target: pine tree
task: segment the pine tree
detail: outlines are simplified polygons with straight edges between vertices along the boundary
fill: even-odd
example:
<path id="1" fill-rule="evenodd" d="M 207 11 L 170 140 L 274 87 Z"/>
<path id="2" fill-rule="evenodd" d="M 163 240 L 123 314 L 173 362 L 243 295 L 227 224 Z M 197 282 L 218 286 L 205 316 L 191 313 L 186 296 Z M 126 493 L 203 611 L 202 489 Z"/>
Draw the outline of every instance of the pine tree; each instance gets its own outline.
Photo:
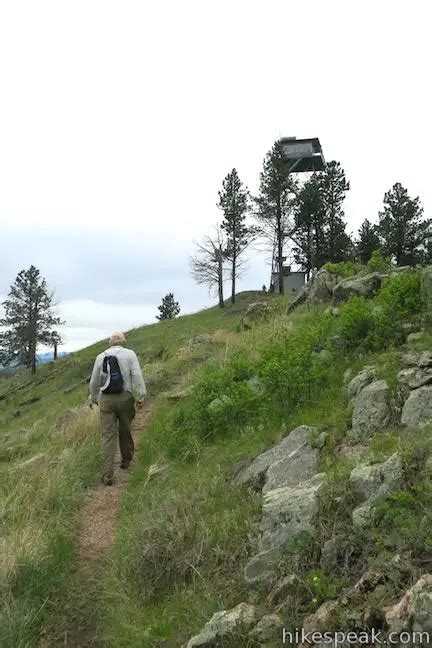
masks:
<path id="1" fill-rule="evenodd" d="M 231 267 L 230 271 L 231 281 L 231 302 L 235 303 L 236 279 L 240 276 L 243 267 L 242 256 L 252 239 L 253 229 L 246 225 L 246 216 L 249 209 L 249 195 L 247 190 L 243 185 L 238 175 L 237 171 L 234 167 L 231 172 L 227 174 L 223 181 L 222 189 L 219 193 L 219 198 L 218 207 L 222 210 L 224 217 L 221 226 L 226 233 L 227 237 L 227 248 L 225 254 L 226 259 L 230 261 Z"/>
<path id="2" fill-rule="evenodd" d="M 0 336 L 0 355 L 2 363 L 6 365 L 16 361 L 30 369 L 35 374 L 37 359 L 36 355 L 39 344 L 49 345 L 53 339 L 60 340 L 60 336 L 53 328 L 64 323 L 56 316 L 53 294 L 49 292 L 45 279 L 42 278 L 38 269 L 32 265 L 28 270 L 22 270 L 17 276 L 14 283 L 11 287 L 7 299 L 3 303 L 5 314 L 0 321 L 0 325 L 6 329 Z"/>
<path id="3" fill-rule="evenodd" d="M 210 292 L 215 288 L 217 289 L 219 304 L 220 309 L 225 307 L 224 301 L 223 286 L 225 279 L 225 268 L 224 264 L 226 257 L 227 242 L 222 229 L 219 225 L 216 229 L 216 235 L 213 237 L 208 236 L 204 238 L 202 242 L 196 244 L 197 252 L 190 260 L 191 270 L 192 275 L 197 283 L 203 285 L 207 285 Z"/>
<path id="4" fill-rule="evenodd" d="M 358 236 L 356 244 L 356 249 L 361 263 L 367 263 L 371 257 L 373 252 L 380 248 L 380 241 L 376 230 L 376 226 L 370 223 L 369 219 L 365 219 L 362 224 L 358 232 Z"/>
<path id="5" fill-rule="evenodd" d="M 342 206 L 347 192 L 350 188 L 350 183 L 346 180 L 345 173 L 339 162 L 332 161 L 327 164 L 325 168 L 318 176 L 318 182 L 325 220 L 327 246 L 326 255 L 326 261 L 335 262 L 344 261 L 349 254 L 352 247 L 352 241 L 345 231 L 346 224 L 344 219 L 345 215 Z"/>
<path id="6" fill-rule="evenodd" d="M 158 307 L 159 313 L 156 317 L 159 321 L 172 319 L 176 317 L 180 312 L 180 308 L 179 304 L 175 299 L 173 293 L 169 293 L 162 298 L 162 302 Z"/>
<path id="7" fill-rule="evenodd" d="M 419 196 L 413 199 L 409 197 L 407 190 L 400 183 L 396 183 L 384 196 L 384 210 L 379 213 L 379 222 L 377 228 L 377 232 L 380 238 L 384 254 L 395 259 L 397 265 L 414 265 L 423 259 L 425 243 L 430 235 L 431 227 L 431 220 L 423 220 L 423 209 L 420 204 Z"/>
<path id="8" fill-rule="evenodd" d="M 309 180 L 307 180 L 297 195 L 295 203 L 295 220 L 294 230 L 291 237 L 294 243 L 294 256 L 295 260 L 306 272 L 309 280 L 311 270 L 316 267 L 320 267 L 325 261 L 325 256 L 326 244 L 324 228 L 324 209 L 320 194 L 317 174 L 313 174 Z"/>
<path id="9" fill-rule="evenodd" d="M 285 240 L 290 230 L 290 217 L 292 209 L 292 194 L 295 186 L 293 180 L 289 176 L 282 145 L 278 140 L 266 156 L 263 163 L 263 169 L 260 175 L 259 195 L 255 200 L 257 206 L 256 217 L 259 223 L 259 230 L 262 236 L 276 248 L 279 280 L 279 292 L 284 293 L 283 268 L 283 253 Z"/>

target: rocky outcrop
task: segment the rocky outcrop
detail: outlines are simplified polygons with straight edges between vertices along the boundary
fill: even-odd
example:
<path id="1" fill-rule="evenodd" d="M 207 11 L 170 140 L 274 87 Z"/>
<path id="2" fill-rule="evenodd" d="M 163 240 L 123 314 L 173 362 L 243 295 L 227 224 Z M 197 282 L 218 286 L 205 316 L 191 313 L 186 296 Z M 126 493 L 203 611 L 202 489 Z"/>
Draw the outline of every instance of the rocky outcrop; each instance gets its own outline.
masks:
<path id="1" fill-rule="evenodd" d="M 404 488 L 404 476 L 402 460 L 398 453 L 395 453 L 383 463 L 356 466 L 352 471 L 349 480 L 350 486 L 357 496 L 362 502 L 353 512 L 352 517 L 354 526 L 359 527 L 367 526 L 371 522 L 374 509 L 378 503 L 382 502 L 391 494 Z"/>
<path id="2" fill-rule="evenodd" d="M 268 491 L 264 496 L 263 513 L 261 523 L 261 533 L 258 545 L 259 553 L 249 562 L 245 569 L 245 580 L 250 583 L 265 581 L 272 575 L 287 543 L 304 535 L 313 533 L 315 517 L 318 511 L 318 496 L 325 483 L 325 474 L 320 473 L 294 487 L 287 486 Z"/>
<path id="3" fill-rule="evenodd" d="M 259 617 L 255 607 L 244 602 L 229 610 L 225 610 L 215 613 L 199 634 L 191 638 L 187 644 L 187 648 L 196 648 L 213 647 L 223 643 L 224 641 L 233 640 L 238 632 L 249 632 L 257 623 Z"/>
<path id="4" fill-rule="evenodd" d="M 281 441 L 259 455 L 248 465 L 243 468 L 237 475 L 235 480 L 238 485 L 247 484 L 264 486 L 264 492 L 285 485 L 294 485 L 312 476 L 316 471 L 316 461 L 319 453 L 309 445 L 312 439 L 313 435 L 317 433 L 317 429 L 309 426 L 299 426 L 293 430 Z M 305 475 L 301 474 L 303 469 L 307 471 Z"/>
<path id="5" fill-rule="evenodd" d="M 402 412 L 401 421 L 404 426 L 413 427 L 424 428 L 432 422 L 432 385 L 426 385 L 412 391 L 411 392 L 403 407 Z"/>
<path id="6" fill-rule="evenodd" d="M 307 297 L 308 304 L 315 305 L 325 303 L 331 301 L 335 287 L 340 282 L 340 277 L 330 272 L 323 266 L 317 273 L 310 284 Z"/>
<path id="7" fill-rule="evenodd" d="M 372 382 L 376 376 L 376 367 L 374 366 L 368 365 L 352 379 L 349 383 L 347 387 L 347 393 L 350 400 L 354 399 L 362 389 Z"/>
<path id="8" fill-rule="evenodd" d="M 351 296 L 360 296 L 370 298 L 374 296 L 381 286 L 383 277 L 378 273 L 373 273 L 363 276 L 359 276 L 359 275 L 342 280 L 333 288 L 333 298 L 335 302 L 347 301 Z"/>
<path id="9" fill-rule="evenodd" d="M 403 598 L 396 605 L 386 610 L 385 617 L 389 632 L 397 633 L 405 631 L 420 632 L 432 632 L 432 575 L 426 574 L 421 577 L 411 589 L 407 590 Z"/>
<path id="10" fill-rule="evenodd" d="M 368 384 L 359 391 L 353 400 L 352 429 L 349 434 L 349 438 L 351 442 L 364 440 L 369 435 L 383 428 L 389 423 L 391 415 L 390 400 L 390 393 L 388 385 L 385 380 L 377 380 Z"/>
<path id="11" fill-rule="evenodd" d="M 276 642 L 278 640 L 283 624 L 282 618 L 278 614 L 274 613 L 265 615 L 251 631 L 249 634 L 250 638 L 260 645 L 270 641 Z"/>

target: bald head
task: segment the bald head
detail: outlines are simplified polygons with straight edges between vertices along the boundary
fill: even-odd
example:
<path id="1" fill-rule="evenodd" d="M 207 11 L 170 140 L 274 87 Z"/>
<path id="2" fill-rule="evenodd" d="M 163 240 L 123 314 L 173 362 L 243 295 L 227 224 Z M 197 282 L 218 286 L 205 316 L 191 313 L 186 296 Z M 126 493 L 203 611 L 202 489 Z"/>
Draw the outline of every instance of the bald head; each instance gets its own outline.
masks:
<path id="1" fill-rule="evenodd" d="M 125 335 L 121 332 L 114 332 L 110 337 L 109 342 L 111 346 L 123 345 L 127 342 L 126 341 Z"/>

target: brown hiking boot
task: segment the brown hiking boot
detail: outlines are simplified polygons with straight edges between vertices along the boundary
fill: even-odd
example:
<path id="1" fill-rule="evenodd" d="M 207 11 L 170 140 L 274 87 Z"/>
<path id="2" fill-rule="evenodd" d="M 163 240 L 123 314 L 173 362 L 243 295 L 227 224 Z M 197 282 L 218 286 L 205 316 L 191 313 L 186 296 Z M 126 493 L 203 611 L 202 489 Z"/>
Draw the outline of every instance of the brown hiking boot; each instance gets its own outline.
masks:
<path id="1" fill-rule="evenodd" d="M 130 462 L 126 461 L 122 461 L 120 465 L 120 468 L 126 470 L 130 467 Z"/>

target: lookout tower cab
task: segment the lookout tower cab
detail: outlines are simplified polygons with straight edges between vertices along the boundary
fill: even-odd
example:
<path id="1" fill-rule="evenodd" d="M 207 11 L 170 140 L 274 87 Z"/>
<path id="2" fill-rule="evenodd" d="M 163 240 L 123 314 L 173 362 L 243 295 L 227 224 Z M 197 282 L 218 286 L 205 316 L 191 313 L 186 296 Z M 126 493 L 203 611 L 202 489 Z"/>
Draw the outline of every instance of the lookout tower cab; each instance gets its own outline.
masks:
<path id="1" fill-rule="evenodd" d="M 292 271 L 290 266 L 283 266 L 283 290 L 284 294 L 297 294 L 303 287 L 306 280 L 306 273 L 303 271 Z M 276 293 L 280 293 L 279 284 L 279 272 L 272 272 L 271 291 Z"/>
<path id="2" fill-rule="evenodd" d="M 280 139 L 284 156 L 289 168 L 288 173 L 296 173 L 320 171 L 325 168 L 325 162 L 321 145 L 318 138 L 298 139 L 295 137 L 285 137 Z"/>

